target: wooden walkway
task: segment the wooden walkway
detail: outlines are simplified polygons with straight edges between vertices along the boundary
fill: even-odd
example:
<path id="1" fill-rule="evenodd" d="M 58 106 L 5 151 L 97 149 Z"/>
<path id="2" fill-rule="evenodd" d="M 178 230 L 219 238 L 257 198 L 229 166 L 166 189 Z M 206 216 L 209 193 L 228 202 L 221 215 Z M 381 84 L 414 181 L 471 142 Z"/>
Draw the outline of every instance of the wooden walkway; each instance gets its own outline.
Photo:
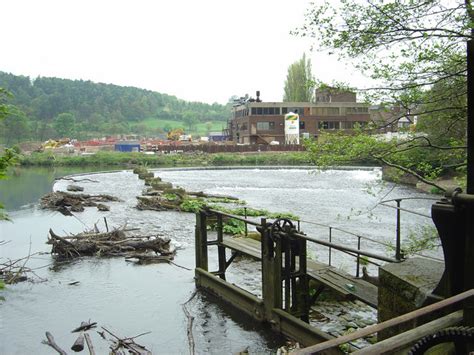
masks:
<path id="1" fill-rule="evenodd" d="M 310 277 L 336 293 L 346 299 L 357 299 L 373 307 L 377 308 L 378 300 L 378 291 L 377 287 L 361 279 L 352 276 L 331 266 L 313 261 L 307 260 L 307 272 Z M 256 240 L 248 238 L 239 238 L 225 237 L 222 243 L 225 247 L 257 259 L 261 259 L 261 249 L 260 242 Z"/>

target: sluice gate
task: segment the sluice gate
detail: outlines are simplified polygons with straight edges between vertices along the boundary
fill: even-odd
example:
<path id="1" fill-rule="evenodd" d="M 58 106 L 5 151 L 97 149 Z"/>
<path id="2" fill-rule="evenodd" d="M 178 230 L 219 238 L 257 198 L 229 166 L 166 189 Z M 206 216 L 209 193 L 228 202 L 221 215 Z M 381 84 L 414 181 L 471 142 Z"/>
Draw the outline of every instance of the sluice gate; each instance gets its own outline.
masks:
<path id="1" fill-rule="evenodd" d="M 357 257 L 364 256 L 387 262 L 397 262 L 398 260 L 306 236 L 288 219 L 277 219 L 271 223 L 264 218 L 258 223 L 248 219 L 212 210 L 203 210 L 196 214 L 196 265 L 195 274 L 197 287 L 206 290 L 256 320 L 270 325 L 272 329 L 292 338 L 305 346 L 320 343 L 334 338 L 309 324 L 309 313 L 311 305 L 324 289 L 329 289 L 345 297 L 359 299 L 376 307 L 377 288 L 367 282 L 338 271 L 333 267 L 307 259 L 307 243 L 312 242 L 342 251 Z M 226 271 L 238 254 L 248 255 L 261 260 L 261 278 L 262 294 L 261 298 L 237 286 L 226 281 Z M 224 220 L 235 219 L 255 227 L 260 233 L 260 241 L 243 238 L 225 238 L 223 230 Z M 217 248 L 217 270 L 209 270 L 208 252 L 210 247 Z M 208 224 L 215 224 L 217 233 L 215 239 L 208 240 Z M 309 279 L 316 280 L 319 286 L 310 296 Z M 339 349 L 329 351 L 331 353 L 340 353 Z"/>

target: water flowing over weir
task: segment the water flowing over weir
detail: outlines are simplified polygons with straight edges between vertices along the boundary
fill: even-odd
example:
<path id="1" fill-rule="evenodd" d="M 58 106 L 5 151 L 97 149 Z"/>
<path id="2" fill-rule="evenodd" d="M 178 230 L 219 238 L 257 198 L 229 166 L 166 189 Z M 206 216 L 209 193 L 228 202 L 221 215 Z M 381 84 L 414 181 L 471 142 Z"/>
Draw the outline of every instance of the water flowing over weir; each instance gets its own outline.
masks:
<path id="1" fill-rule="evenodd" d="M 90 318 L 124 336 L 132 336 L 148 331 L 153 332 L 140 338 L 141 342 L 154 352 L 187 353 L 186 319 L 180 307 L 194 291 L 194 273 L 168 264 L 137 266 L 126 263 L 122 258 L 106 259 L 85 258 L 68 265 L 40 269 L 36 272 L 47 281 L 35 284 L 28 283 L 10 286 L 3 294 L 6 299 L 2 305 L 2 321 L 0 325 L 0 353 L 13 354 L 34 353 L 51 353 L 47 347 L 40 344 L 46 330 L 55 334 L 56 340 L 67 348 L 75 341 L 69 331 L 85 320 Z M 379 188 L 380 170 L 328 171 L 311 173 L 306 169 L 228 169 L 222 170 L 158 170 L 154 172 L 166 181 L 190 190 L 234 196 L 247 201 L 249 207 L 262 208 L 277 212 L 291 212 L 302 218 L 301 227 L 306 233 L 327 235 L 327 228 L 312 224 L 316 222 L 337 227 L 392 244 L 395 238 L 395 210 L 380 206 L 373 208 L 380 199 L 420 196 L 427 197 L 411 189 L 388 184 Z M 175 262 L 190 269 L 194 268 L 194 215 L 185 213 L 141 211 L 135 209 L 137 195 L 141 194 L 143 182 L 130 172 L 123 172 L 92 175 L 99 183 L 80 183 L 88 194 L 103 193 L 115 195 L 125 201 L 110 203 L 111 211 L 101 213 L 88 208 L 74 218 L 32 208 L 10 212 L 14 224 L 1 222 L 1 239 L 13 240 L 2 248 L 2 257 L 13 259 L 27 255 L 31 244 L 31 251 L 49 251 L 49 247 L 44 244 L 49 227 L 62 233 L 76 233 L 96 223 L 103 229 L 102 217 L 107 217 L 109 226 L 126 225 L 141 228 L 142 234 L 157 233 L 170 237 L 179 249 Z M 204 295 L 200 295 L 187 306 L 195 319 L 193 332 L 198 353 L 234 353 L 249 347 L 249 352 L 269 352 L 284 343 L 270 332 L 256 329 L 256 325 Z M 230 276 L 250 291 L 258 294 L 260 286 L 256 281 L 259 263 L 243 261 L 232 265 Z M 409 230 L 430 222 L 419 216 L 402 217 L 402 238 Z M 428 214 L 431 201 L 411 200 L 403 203 L 403 207 Z M 333 263 L 343 268 L 351 268 L 354 263 L 342 255 L 333 254 Z M 333 241 L 341 243 L 355 243 L 353 236 L 334 231 Z M 310 251 L 317 260 L 325 261 L 328 256 L 328 248 L 318 248 Z M 31 259 L 31 267 L 52 263 L 48 254 Z M 54 190 L 65 190 L 68 181 L 58 181 L 54 186 Z M 76 287 L 67 284 L 73 281 L 81 281 Z M 382 245 L 378 250 L 389 253 Z"/>

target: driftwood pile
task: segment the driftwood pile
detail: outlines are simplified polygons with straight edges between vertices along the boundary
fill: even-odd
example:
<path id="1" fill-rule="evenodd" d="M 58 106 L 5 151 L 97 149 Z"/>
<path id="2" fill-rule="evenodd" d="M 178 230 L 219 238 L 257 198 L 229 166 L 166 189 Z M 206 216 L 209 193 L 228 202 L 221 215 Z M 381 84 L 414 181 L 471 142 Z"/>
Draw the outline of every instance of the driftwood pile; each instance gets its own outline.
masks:
<path id="1" fill-rule="evenodd" d="M 104 194 L 98 195 L 92 195 L 55 191 L 57 192 L 52 192 L 42 197 L 40 201 L 40 207 L 43 209 L 49 209 L 58 211 L 64 215 L 72 215 L 72 212 L 80 212 L 84 211 L 84 207 L 97 207 L 100 211 L 109 210 L 108 206 L 102 204 L 102 202 L 117 201 L 121 200 L 113 196 Z"/>
<path id="2" fill-rule="evenodd" d="M 14 260 L 9 259 L 5 261 L 0 262 L 0 281 L 5 284 L 13 284 L 25 281 L 32 281 L 33 279 L 44 280 L 36 274 L 34 269 L 27 266 L 28 262 L 32 256 L 39 254 L 40 253 L 34 253 L 22 258 Z M 0 246 L 6 242 L 0 241 Z"/>
<path id="3" fill-rule="evenodd" d="M 120 338 L 104 327 L 101 327 L 103 331 L 97 331 L 101 338 L 110 342 L 110 354 L 115 355 L 135 354 L 136 355 L 151 355 L 152 353 L 143 346 L 135 342 L 135 339 L 143 335 L 149 334 L 149 332 L 132 337 Z M 91 336 L 88 331 L 97 327 L 97 322 L 81 322 L 81 325 L 70 332 L 75 333 L 80 333 L 71 347 L 71 350 L 78 352 L 84 351 L 84 343 L 86 343 L 90 355 L 95 355 L 96 353 L 93 345 Z M 45 334 L 47 339 L 42 341 L 42 343 L 51 347 L 58 353 L 62 355 L 67 354 L 56 342 L 52 334 L 48 330 Z M 106 333 L 113 338 L 107 339 Z"/>
<path id="4" fill-rule="evenodd" d="M 58 259 L 70 259 L 83 256 L 100 256 L 104 257 L 115 256 L 120 256 L 124 257 L 128 260 L 137 260 L 142 263 L 149 262 L 169 262 L 174 259 L 175 251 L 170 249 L 170 240 L 162 238 L 156 235 L 150 236 L 135 236 L 127 237 L 126 232 L 131 231 L 124 228 L 114 230 L 109 232 L 97 233 L 87 232 L 69 236 L 59 236 L 50 229 L 47 243 L 52 245 L 51 253 Z"/>
<path id="5" fill-rule="evenodd" d="M 187 208 L 183 208 L 183 202 L 188 201 L 195 201 L 198 203 L 204 199 L 219 199 L 223 201 L 230 202 L 228 201 L 239 202 L 238 198 L 230 196 L 217 195 L 207 194 L 201 191 L 197 192 L 189 191 L 179 187 L 173 187 L 172 183 L 163 181 L 160 177 L 156 176 L 152 173 L 147 171 L 144 167 L 134 168 L 133 172 L 138 175 L 139 178 L 144 180 L 147 187 L 142 193 L 142 196 L 137 196 L 138 202 L 136 208 L 140 210 L 151 210 L 160 211 L 171 210 L 189 212 Z M 200 204 L 204 205 L 204 201 Z"/>

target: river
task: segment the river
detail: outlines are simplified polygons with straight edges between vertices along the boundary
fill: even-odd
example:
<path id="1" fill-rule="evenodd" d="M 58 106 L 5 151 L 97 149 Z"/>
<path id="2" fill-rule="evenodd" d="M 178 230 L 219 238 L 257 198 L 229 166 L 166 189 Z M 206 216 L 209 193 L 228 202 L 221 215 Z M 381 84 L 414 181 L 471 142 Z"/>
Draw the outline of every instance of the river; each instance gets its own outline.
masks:
<path id="1" fill-rule="evenodd" d="M 39 252 L 28 260 L 28 267 L 37 269 L 34 281 L 9 286 L 0 294 L 5 300 L 0 303 L 0 354 L 51 354 L 51 349 L 41 344 L 45 331 L 50 331 L 61 346 L 68 350 L 76 336 L 69 331 L 89 319 L 123 337 L 149 332 L 136 340 L 155 353 L 188 354 L 187 321 L 181 306 L 194 292 L 193 271 L 168 264 L 138 266 L 118 258 L 103 259 L 85 258 L 63 265 L 54 264 L 49 254 L 50 247 L 46 243 L 49 227 L 58 234 L 77 233 L 96 224 L 101 231 L 105 229 L 103 217 L 107 218 L 109 226 L 126 226 L 140 229 L 141 234 L 159 234 L 170 238 L 177 249 L 176 264 L 190 269 L 194 268 L 194 215 L 189 213 L 140 211 L 135 208 L 137 195 L 141 194 L 143 183 L 130 170 L 86 176 L 99 182 L 84 181 L 78 184 L 85 188 L 85 193 L 107 193 L 121 198 L 124 202 L 112 202 L 110 212 L 99 212 L 94 208 L 89 208 L 73 217 L 67 217 L 55 212 L 40 210 L 37 205 L 38 198 L 51 190 L 64 190 L 70 181 L 60 180 L 51 185 L 52 178 L 64 172 L 33 169 L 19 170 L 14 179 L 0 185 L 1 197 L 13 222 L 0 222 L 0 240 L 11 241 L 0 247 L 2 262 Z M 314 223 L 329 225 L 387 243 L 393 243 L 395 236 L 395 209 L 375 205 L 382 199 L 429 196 L 407 187 L 381 183 L 380 169 L 313 171 L 306 169 L 253 169 L 164 169 L 154 170 L 162 179 L 190 190 L 235 196 L 247 201 L 249 207 L 262 208 L 277 212 L 290 212 L 301 217 L 301 229 L 309 235 L 327 239 L 328 229 Z M 236 353 L 248 347 L 250 353 L 270 353 L 285 343 L 283 339 L 208 296 L 199 293 L 187 306 L 195 318 L 193 332 L 197 353 Z M 258 295 L 258 264 L 243 260 L 229 268 L 230 279 Z M 402 236 L 431 221 L 423 217 L 402 213 Z M 431 200 L 403 200 L 403 207 L 429 215 Z M 355 246 L 356 240 L 351 234 L 333 231 L 333 241 Z M 332 260 L 342 269 L 351 270 L 354 262 L 336 253 Z M 107 353 L 108 343 L 93 332 L 93 341 L 98 353 Z M 386 254 L 392 253 L 385 247 L 363 239 L 362 246 Z M 328 249 L 311 248 L 312 257 L 322 261 L 328 258 Z M 433 255 L 441 255 L 438 249 Z"/>

